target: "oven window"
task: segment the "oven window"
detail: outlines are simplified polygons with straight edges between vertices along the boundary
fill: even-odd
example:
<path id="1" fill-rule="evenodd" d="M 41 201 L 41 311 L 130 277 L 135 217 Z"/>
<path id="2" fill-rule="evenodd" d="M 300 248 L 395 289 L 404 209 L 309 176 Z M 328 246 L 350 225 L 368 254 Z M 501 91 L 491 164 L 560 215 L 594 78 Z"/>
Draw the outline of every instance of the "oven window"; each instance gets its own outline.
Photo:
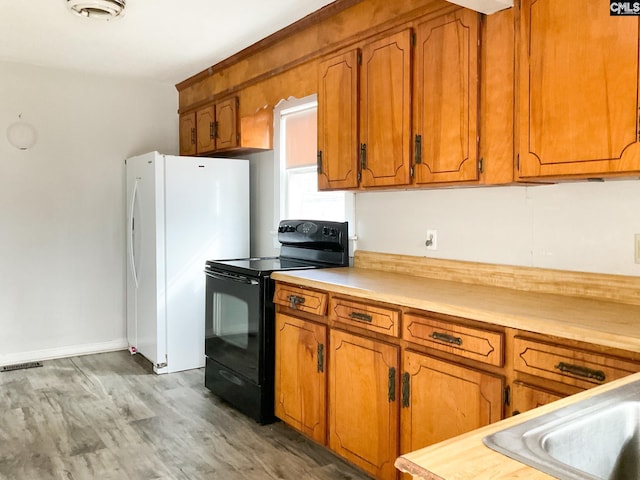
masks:
<path id="1" fill-rule="evenodd" d="M 256 332 L 251 332 L 249 326 L 249 305 L 245 300 L 226 294 L 217 292 L 213 294 L 213 330 L 212 334 L 218 337 L 228 343 L 242 349 L 247 349 L 249 346 L 249 335 L 258 333 Z"/>
<path id="2" fill-rule="evenodd" d="M 260 308 L 263 291 L 258 279 L 240 275 L 232 275 L 219 271 L 206 271 L 205 338 L 205 352 L 206 356 L 255 383 L 259 383 L 260 369 L 259 361 L 260 349 L 260 331 L 263 314 Z"/>

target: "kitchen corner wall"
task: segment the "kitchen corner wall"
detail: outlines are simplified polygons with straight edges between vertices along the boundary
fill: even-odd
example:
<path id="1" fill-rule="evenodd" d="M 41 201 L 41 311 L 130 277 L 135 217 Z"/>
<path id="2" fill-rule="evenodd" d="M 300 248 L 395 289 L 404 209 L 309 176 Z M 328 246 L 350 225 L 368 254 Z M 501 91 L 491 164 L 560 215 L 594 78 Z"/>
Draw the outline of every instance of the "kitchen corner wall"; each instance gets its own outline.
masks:
<path id="1" fill-rule="evenodd" d="M 0 365 L 38 359 L 95 352 L 126 347 L 125 310 L 125 252 L 124 161 L 127 157 L 153 150 L 176 155 L 178 148 L 177 92 L 173 86 L 149 82 L 98 77 L 80 73 L 9 63 L 0 63 L 0 331 Z M 38 132 L 38 143 L 31 150 L 19 151 L 8 144 L 4 131 L 22 112 L 22 119 L 34 125 Z"/>
<path id="2" fill-rule="evenodd" d="M 436 189 L 428 190 L 359 192 L 355 196 L 357 249 L 428 257 L 567 270 L 640 276 L 640 265 L 634 263 L 634 234 L 640 233 L 640 180 L 611 180 L 604 182 L 581 182 L 550 185 Z M 273 156 L 269 154 L 252 155 L 252 253 L 256 255 L 272 254 L 273 236 L 268 233 L 273 230 Z M 437 230 L 437 250 L 427 250 L 425 244 L 427 230 Z"/>

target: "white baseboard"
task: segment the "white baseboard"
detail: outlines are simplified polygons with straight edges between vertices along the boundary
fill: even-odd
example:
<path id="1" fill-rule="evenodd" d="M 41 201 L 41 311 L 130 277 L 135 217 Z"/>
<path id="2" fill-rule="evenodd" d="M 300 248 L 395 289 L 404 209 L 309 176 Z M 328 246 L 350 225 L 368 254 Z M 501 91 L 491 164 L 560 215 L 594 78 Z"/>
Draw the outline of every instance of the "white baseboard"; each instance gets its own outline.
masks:
<path id="1" fill-rule="evenodd" d="M 2 355 L 0 353 L 0 366 L 11 365 L 35 361 L 41 361 L 76 356 L 122 350 L 126 350 L 128 346 L 127 338 L 106 342 L 76 345 L 24 352 Z"/>

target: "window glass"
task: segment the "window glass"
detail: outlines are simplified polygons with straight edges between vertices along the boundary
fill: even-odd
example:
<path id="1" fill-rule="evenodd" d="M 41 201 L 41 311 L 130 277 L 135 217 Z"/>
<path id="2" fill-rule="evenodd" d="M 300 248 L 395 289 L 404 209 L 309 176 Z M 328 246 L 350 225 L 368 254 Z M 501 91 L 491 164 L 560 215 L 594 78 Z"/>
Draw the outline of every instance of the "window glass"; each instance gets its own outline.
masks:
<path id="1" fill-rule="evenodd" d="M 276 143 L 275 148 L 277 179 L 277 202 L 275 224 L 284 219 L 308 219 L 315 220 L 348 221 L 352 224 L 353 210 L 353 194 L 339 191 L 317 192 L 317 102 L 314 96 L 303 99 L 296 99 L 281 102 L 276 109 L 275 122 Z"/>

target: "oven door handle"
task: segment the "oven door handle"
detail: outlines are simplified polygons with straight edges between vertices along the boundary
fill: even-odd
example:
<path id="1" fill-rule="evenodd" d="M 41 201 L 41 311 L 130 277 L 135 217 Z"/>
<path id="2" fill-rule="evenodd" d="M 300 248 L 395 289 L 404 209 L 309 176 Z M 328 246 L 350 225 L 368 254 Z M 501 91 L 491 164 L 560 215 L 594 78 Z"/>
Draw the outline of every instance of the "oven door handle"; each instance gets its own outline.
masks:
<path id="1" fill-rule="evenodd" d="M 204 273 L 209 277 L 220 280 L 229 280 L 249 285 L 258 285 L 259 281 L 255 279 L 246 276 L 233 274 L 229 274 L 222 272 L 216 272 L 214 273 L 205 269 Z"/>

